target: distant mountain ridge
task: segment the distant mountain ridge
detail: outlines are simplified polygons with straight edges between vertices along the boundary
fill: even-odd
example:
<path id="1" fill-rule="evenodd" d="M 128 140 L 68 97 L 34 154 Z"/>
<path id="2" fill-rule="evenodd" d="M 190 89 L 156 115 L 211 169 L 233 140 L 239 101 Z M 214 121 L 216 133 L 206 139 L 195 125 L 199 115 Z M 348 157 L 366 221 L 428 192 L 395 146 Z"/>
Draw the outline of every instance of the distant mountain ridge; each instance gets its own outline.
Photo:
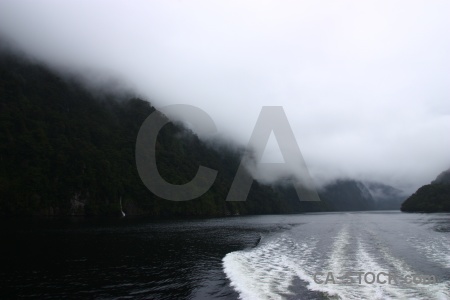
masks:
<path id="1" fill-rule="evenodd" d="M 402 191 L 398 189 L 388 185 L 375 182 L 363 182 L 371 194 L 374 200 L 375 205 L 375 209 L 380 210 L 399 210 L 403 201 L 406 199 L 407 195 Z"/>

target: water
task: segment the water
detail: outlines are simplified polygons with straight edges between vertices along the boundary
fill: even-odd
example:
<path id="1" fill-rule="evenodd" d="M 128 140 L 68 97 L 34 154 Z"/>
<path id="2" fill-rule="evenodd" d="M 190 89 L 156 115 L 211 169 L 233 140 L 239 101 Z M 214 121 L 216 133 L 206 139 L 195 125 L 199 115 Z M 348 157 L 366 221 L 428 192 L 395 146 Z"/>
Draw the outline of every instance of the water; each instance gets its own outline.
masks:
<path id="1" fill-rule="evenodd" d="M 119 220 L 51 220 L 35 222 L 3 221 L 0 236 L 1 240 L 0 299 L 20 298 L 61 299 L 264 299 L 450 299 L 450 214 L 405 214 L 398 212 L 356 212 L 270 216 L 259 216 L 180 221 L 153 222 L 145 219 L 124 218 Z M 351 277 L 355 282 L 339 281 L 324 283 L 329 271 L 336 278 L 348 272 L 371 272 L 378 276 L 381 272 L 403 276 L 416 274 L 436 276 L 436 283 L 422 284 L 398 284 L 357 282 L 358 276 Z M 315 278 L 323 283 L 316 283 L 313 276 L 318 272 L 322 273 Z"/>

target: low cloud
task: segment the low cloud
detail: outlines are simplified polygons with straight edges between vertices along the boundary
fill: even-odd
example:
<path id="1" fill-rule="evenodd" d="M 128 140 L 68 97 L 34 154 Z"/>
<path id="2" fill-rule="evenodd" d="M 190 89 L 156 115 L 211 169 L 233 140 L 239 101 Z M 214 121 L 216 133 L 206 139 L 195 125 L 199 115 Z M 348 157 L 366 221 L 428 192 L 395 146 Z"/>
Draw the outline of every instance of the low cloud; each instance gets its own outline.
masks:
<path id="1" fill-rule="evenodd" d="M 119 78 L 112 86 L 123 86 L 149 100 L 157 107 L 172 104 L 192 104 L 206 111 L 216 123 L 221 138 L 230 139 L 238 145 L 247 145 L 262 106 L 283 106 L 312 177 L 320 184 L 340 177 L 347 177 L 384 182 L 409 191 L 431 181 L 438 174 L 450 166 L 450 89 L 450 21 L 448 17 L 449 1 L 338 1 L 132 1 L 60 1 L 2 0 L 0 4 L 0 35 L 8 37 L 25 53 L 62 71 L 82 74 L 91 85 L 102 85 L 103 78 Z M 267 151 L 276 159 L 277 143 L 270 143 Z"/>

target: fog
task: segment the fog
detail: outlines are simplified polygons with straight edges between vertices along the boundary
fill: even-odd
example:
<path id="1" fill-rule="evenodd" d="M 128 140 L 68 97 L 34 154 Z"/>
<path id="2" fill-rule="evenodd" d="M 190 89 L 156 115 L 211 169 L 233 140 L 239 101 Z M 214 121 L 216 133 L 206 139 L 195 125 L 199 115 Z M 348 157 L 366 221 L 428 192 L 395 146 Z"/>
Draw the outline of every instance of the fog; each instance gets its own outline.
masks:
<path id="1" fill-rule="evenodd" d="M 199 107 L 211 116 L 219 130 L 214 139 L 225 139 L 234 144 L 247 146 L 262 106 L 282 106 L 288 119 L 311 175 L 318 185 L 340 177 L 383 182 L 410 192 L 431 181 L 442 171 L 450 167 L 450 17 L 450 1 L 385 0 L 369 1 L 181 1 L 95 1 L 1 0 L 0 5 L 0 35 L 12 41 L 22 52 L 61 71 L 82 74 L 91 85 L 106 85 L 126 87 L 158 107 L 173 104 L 189 104 Z M 278 162 L 282 159 L 276 140 L 272 137 L 262 159 L 267 162 Z"/>

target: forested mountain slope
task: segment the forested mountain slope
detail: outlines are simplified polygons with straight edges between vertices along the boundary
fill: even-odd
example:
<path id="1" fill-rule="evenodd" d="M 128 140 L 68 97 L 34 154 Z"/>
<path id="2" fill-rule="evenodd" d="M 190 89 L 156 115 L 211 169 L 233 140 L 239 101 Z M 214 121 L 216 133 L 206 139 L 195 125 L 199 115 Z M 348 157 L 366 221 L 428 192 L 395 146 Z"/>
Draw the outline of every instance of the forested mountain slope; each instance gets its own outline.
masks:
<path id="1" fill-rule="evenodd" d="M 186 201 L 170 201 L 158 198 L 145 187 L 138 175 L 135 159 L 135 147 L 137 134 L 143 122 L 155 109 L 145 100 L 110 94 L 94 94 L 75 81 L 67 79 L 43 66 L 3 53 L 0 58 L 0 215 L 121 215 L 121 209 L 128 215 L 144 214 L 159 217 L 190 216 L 218 216 L 242 214 L 269 214 L 317 211 L 366 210 L 376 209 L 373 198 L 363 183 L 352 180 L 339 180 L 319 191 L 322 202 L 300 202 L 290 182 L 266 185 L 254 181 L 246 202 L 229 202 L 225 200 L 241 160 L 242 151 L 222 144 L 209 145 L 203 142 L 193 133 L 179 125 L 172 123 L 165 125 L 158 135 L 156 157 L 159 172 L 166 181 L 176 185 L 190 182 L 201 165 L 218 171 L 217 177 L 210 190 L 197 199 Z"/>
<path id="2" fill-rule="evenodd" d="M 297 197 L 286 198 L 269 186 L 254 182 L 246 202 L 225 202 L 226 196 L 240 162 L 240 152 L 224 146 L 207 146 L 191 132 L 173 123 L 164 126 L 158 136 L 157 151 L 158 170 L 166 181 L 175 184 L 188 183 L 195 175 L 200 164 L 219 171 L 216 181 L 210 190 L 198 199 L 181 202 L 176 202 L 160 199 L 152 194 L 143 184 L 137 173 L 134 154 L 137 133 L 142 123 L 155 109 L 147 102 L 139 99 L 118 99 L 112 96 L 95 97 L 79 84 L 65 80 L 45 67 L 27 62 L 10 55 L 1 55 L 0 64 L 0 213 L 6 215 L 79 215 L 116 215 L 120 213 L 120 200 L 126 214 L 145 214 L 157 216 L 207 216 L 237 214 L 289 213 L 303 211 Z M 320 210 L 323 205 L 319 204 L 314 208 Z"/>
<path id="3" fill-rule="evenodd" d="M 400 210 L 407 212 L 450 212 L 450 169 L 439 174 L 436 179 L 429 184 L 421 187 L 416 192 L 403 202 Z"/>

